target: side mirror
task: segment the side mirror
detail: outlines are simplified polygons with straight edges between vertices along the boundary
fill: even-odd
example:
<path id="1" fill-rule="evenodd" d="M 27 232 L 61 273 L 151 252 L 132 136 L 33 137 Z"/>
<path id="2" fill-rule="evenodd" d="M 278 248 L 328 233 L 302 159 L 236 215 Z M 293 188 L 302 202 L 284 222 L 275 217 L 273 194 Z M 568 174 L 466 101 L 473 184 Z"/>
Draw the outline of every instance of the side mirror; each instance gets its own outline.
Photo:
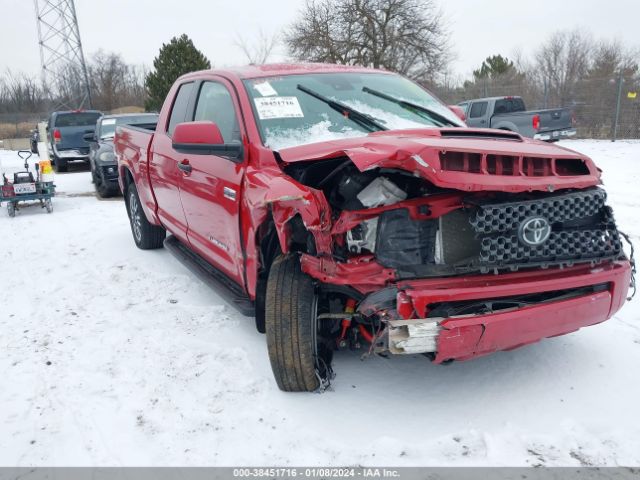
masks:
<path id="1" fill-rule="evenodd" d="M 83 135 L 83 139 L 88 142 L 96 142 L 95 132 L 91 131 L 93 132 L 88 132 Z"/>
<path id="2" fill-rule="evenodd" d="M 464 122 L 466 121 L 466 116 L 465 112 L 463 108 L 457 105 L 450 105 L 448 108 L 459 118 Z"/>
<path id="3" fill-rule="evenodd" d="M 225 143 L 219 128 L 214 122 L 208 121 L 191 122 L 181 123 L 176 126 L 173 133 L 172 144 L 173 149 L 180 153 L 200 155 L 216 155 L 228 157 L 232 159 L 238 159 L 242 158 L 243 149 L 241 143 Z"/>

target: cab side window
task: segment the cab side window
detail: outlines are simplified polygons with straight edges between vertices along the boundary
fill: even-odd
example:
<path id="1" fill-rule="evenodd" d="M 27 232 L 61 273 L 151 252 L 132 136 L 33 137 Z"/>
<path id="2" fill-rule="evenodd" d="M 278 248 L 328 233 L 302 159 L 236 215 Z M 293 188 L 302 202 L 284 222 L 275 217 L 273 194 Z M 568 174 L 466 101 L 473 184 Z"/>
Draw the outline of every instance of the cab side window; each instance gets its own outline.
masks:
<path id="1" fill-rule="evenodd" d="M 186 122 L 187 110 L 189 102 L 194 85 L 193 83 L 186 83 L 180 86 L 173 105 L 167 130 L 168 135 L 172 136 L 176 126 L 180 123 Z"/>
<path id="2" fill-rule="evenodd" d="M 487 109 L 487 102 L 476 102 L 472 104 L 469 116 L 471 118 L 479 118 L 485 116 Z"/>
<path id="3" fill-rule="evenodd" d="M 241 134 L 231 94 L 224 85 L 216 82 L 204 82 L 201 87 L 196 107 L 195 116 L 194 121 L 211 121 L 217 124 L 225 143 L 237 143 L 241 142 Z"/>

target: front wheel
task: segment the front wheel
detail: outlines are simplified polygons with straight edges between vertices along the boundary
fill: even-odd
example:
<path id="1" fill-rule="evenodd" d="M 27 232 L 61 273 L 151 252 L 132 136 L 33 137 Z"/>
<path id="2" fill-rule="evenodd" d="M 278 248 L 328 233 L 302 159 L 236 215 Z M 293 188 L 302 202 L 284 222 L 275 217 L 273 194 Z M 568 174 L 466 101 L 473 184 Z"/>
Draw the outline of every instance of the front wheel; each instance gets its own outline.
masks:
<path id="1" fill-rule="evenodd" d="M 142 207 L 135 184 L 131 183 L 127 190 L 127 194 L 126 205 L 131 227 L 132 233 L 137 247 L 144 250 L 151 249 L 157 249 L 162 247 L 166 234 L 165 229 L 160 226 L 153 225 L 147 219 Z"/>
<path id="2" fill-rule="evenodd" d="M 113 189 L 114 188 L 108 186 L 104 180 L 102 174 L 99 172 L 95 172 L 92 168 L 92 174 L 95 188 L 98 196 L 103 199 L 112 197 L 117 194 L 117 190 Z"/>
<path id="3" fill-rule="evenodd" d="M 333 351 L 319 334 L 318 317 L 319 294 L 313 279 L 301 271 L 299 259 L 294 255 L 282 255 L 274 260 L 270 270 L 266 291 L 265 324 L 268 349 L 272 370 L 279 388 L 286 392 L 316 391 L 327 387 L 333 375 L 331 364 Z"/>

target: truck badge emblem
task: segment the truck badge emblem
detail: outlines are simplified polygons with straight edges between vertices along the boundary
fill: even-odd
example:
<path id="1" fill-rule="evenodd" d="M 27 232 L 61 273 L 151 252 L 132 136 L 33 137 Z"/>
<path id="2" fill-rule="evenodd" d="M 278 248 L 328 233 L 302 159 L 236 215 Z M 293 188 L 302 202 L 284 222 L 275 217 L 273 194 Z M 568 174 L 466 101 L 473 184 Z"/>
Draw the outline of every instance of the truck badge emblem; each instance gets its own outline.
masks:
<path id="1" fill-rule="evenodd" d="M 539 217 L 533 217 L 522 222 L 519 228 L 519 238 L 521 242 L 528 246 L 535 247 L 540 245 L 547 241 L 551 233 L 551 227 L 549 223 L 545 218 Z"/>

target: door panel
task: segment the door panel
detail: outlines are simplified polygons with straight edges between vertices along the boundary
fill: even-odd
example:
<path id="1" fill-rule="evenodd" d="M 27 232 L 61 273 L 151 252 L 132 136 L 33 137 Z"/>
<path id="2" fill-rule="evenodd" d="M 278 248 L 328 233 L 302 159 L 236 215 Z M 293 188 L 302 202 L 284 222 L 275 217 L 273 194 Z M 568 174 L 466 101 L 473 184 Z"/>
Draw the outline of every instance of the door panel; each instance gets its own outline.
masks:
<path id="1" fill-rule="evenodd" d="M 172 142 L 170 137 L 164 133 L 156 133 L 150 154 L 150 166 L 149 171 L 151 182 L 158 207 L 158 216 L 163 224 L 172 233 L 184 242 L 188 242 L 187 231 L 187 222 L 180 196 L 180 188 L 182 181 L 182 173 L 178 168 L 179 154 L 172 149 Z"/>
<path id="2" fill-rule="evenodd" d="M 192 248 L 238 283 L 243 286 L 243 258 L 239 232 L 239 220 L 240 188 L 244 167 L 225 158 L 211 155 L 183 155 L 183 160 L 188 161 L 192 168 L 190 173 L 182 173 L 181 199 L 188 223 L 188 237 Z"/>
<path id="3" fill-rule="evenodd" d="M 241 184 L 246 164 L 236 162 L 224 157 L 213 155 L 183 155 L 179 158 L 191 165 L 191 172 L 182 172 L 181 197 L 188 224 L 188 237 L 192 248 L 240 285 L 244 285 L 244 262 L 243 249 L 240 236 L 240 212 Z M 195 109 L 194 120 L 211 120 L 218 125 L 225 143 L 240 142 L 242 137 L 237 115 L 238 105 L 230 85 L 224 80 L 202 82 Z"/>
<path id="4" fill-rule="evenodd" d="M 469 112 L 466 123 L 470 127 L 476 127 L 487 128 L 490 126 L 487 120 L 488 101 L 481 101 L 479 102 L 474 102 L 470 105 Z"/>
<path id="5" fill-rule="evenodd" d="M 189 82 L 180 86 L 175 96 L 166 132 L 162 132 L 159 124 L 149 153 L 150 163 L 149 173 L 158 207 L 158 216 L 166 228 L 184 242 L 188 243 L 187 230 L 187 220 L 181 203 L 180 190 L 182 179 L 182 173 L 178 168 L 179 154 L 173 150 L 171 136 L 176 125 L 184 121 L 187 116 L 192 114 L 192 110 L 194 91 L 194 82 Z"/>

